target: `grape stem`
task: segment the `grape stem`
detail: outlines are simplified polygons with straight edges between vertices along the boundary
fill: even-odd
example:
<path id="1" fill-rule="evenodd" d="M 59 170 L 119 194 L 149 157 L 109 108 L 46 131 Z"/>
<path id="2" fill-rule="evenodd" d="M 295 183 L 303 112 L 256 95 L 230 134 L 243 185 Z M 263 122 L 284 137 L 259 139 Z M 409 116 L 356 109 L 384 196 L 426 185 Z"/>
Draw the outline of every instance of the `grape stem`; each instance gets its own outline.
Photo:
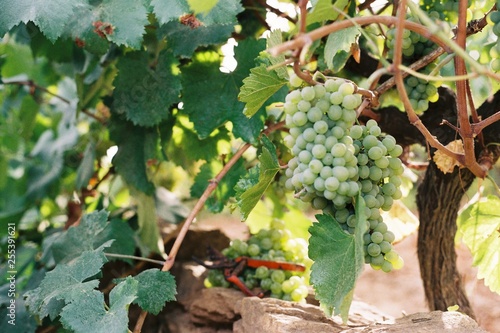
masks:
<path id="1" fill-rule="evenodd" d="M 182 225 L 168 256 L 163 265 L 161 271 L 170 271 L 175 261 L 176 256 L 192 223 L 197 215 L 203 208 L 205 203 L 217 187 L 219 183 L 241 157 L 252 145 L 251 143 L 246 143 L 234 154 L 212 181 L 210 181 L 207 187 L 199 199 Z M 270 133 L 280 129 L 285 126 L 285 122 L 282 121 L 268 126 L 265 130 L 262 131 L 261 135 L 267 135 Z M 138 318 L 134 329 L 134 333 L 140 333 L 145 319 L 147 315 L 147 311 L 142 311 Z"/>

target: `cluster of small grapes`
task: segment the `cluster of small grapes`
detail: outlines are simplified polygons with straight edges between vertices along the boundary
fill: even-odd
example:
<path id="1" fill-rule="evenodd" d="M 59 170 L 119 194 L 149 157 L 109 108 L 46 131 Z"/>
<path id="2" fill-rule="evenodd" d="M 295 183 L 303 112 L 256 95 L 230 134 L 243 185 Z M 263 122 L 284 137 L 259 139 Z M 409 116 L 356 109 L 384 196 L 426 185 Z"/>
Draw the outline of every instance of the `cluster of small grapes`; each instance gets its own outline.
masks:
<path id="1" fill-rule="evenodd" d="M 387 211 L 391 209 L 394 200 L 402 198 L 400 175 L 405 171 L 399 158 L 402 152 L 402 147 L 396 144 L 396 140 L 391 135 L 382 135 L 380 128 L 374 120 L 369 120 L 365 126 L 356 125 L 351 128 L 350 134 L 354 141 L 359 168 L 360 188 L 362 196 L 365 202 L 365 216 L 367 217 L 368 229 L 364 236 L 365 252 L 365 262 L 375 269 L 381 269 L 385 272 L 389 272 L 393 269 L 400 269 L 403 265 L 403 260 L 392 247 L 396 235 L 389 230 L 380 213 L 380 209 Z M 347 216 L 346 224 L 348 229 L 355 218 L 354 213 Z M 351 205 L 349 213 L 354 210 Z M 343 214 L 347 215 L 344 208 Z M 352 233 L 353 229 L 348 231 Z"/>
<path id="2" fill-rule="evenodd" d="M 407 93 L 411 103 L 412 107 L 417 115 L 421 115 L 427 110 L 429 106 L 429 102 L 435 102 L 439 99 L 438 88 L 437 90 L 438 83 L 435 81 L 428 81 L 424 79 L 411 76 L 407 76 L 404 81 Z M 430 72 L 430 67 L 427 67 L 423 72 Z"/>
<path id="3" fill-rule="evenodd" d="M 443 1 L 427 0 L 420 0 L 420 7 L 428 13 L 431 18 L 436 18 L 440 20 L 452 22 L 456 21 L 458 17 L 459 5 L 459 0 L 447 0 Z M 468 7 L 470 7 L 472 3 L 472 0 L 468 0 Z"/>
<path id="4" fill-rule="evenodd" d="M 341 79 L 327 79 L 324 84 L 292 90 L 286 98 L 284 108 L 286 115 L 286 123 L 290 130 L 284 140 L 294 156 L 289 162 L 285 174 L 287 178 L 285 185 L 287 189 L 296 191 L 299 198 L 304 201 L 311 202 L 312 207 L 334 216 L 344 230 L 352 235 L 357 222 L 354 210 L 354 198 L 361 192 L 366 204 L 366 215 L 369 227 L 365 236 L 366 260 L 373 268 L 388 271 L 402 266 L 402 260 L 393 249 L 394 234 L 389 231 L 380 214 L 380 209 L 389 210 L 395 199 L 399 199 L 402 195 L 399 189 L 401 182 L 399 176 L 404 171 L 399 157 L 403 150 L 391 135 L 383 135 L 375 120 L 370 120 L 364 125 L 354 125 L 356 118 L 356 108 L 361 104 L 361 96 L 355 93 L 354 83 Z"/>
<path id="5" fill-rule="evenodd" d="M 490 53 L 492 60 L 490 65 L 493 71 L 497 72 L 500 71 L 500 43 L 498 39 L 499 36 L 500 38 L 500 11 L 496 10 L 498 11 L 495 11 L 491 12 L 490 17 L 491 20 L 494 24 L 493 29 L 493 33 L 497 36 L 497 40 L 495 45 L 491 48 Z M 500 1 L 497 1 L 497 8 L 500 8 Z"/>
<path id="6" fill-rule="evenodd" d="M 432 52 L 436 47 L 434 43 L 423 36 L 417 33 L 410 30 L 405 29 L 403 33 L 402 50 L 403 58 L 407 64 L 422 57 Z M 396 28 L 392 28 L 387 31 L 386 36 L 386 45 L 388 49 L 388 56 L 392 59 L 395 44 Z M 408 21 L 413 22 L 420 23 L 417 18 L 409 16 L 407 18 Z"/>
<path id="7" fill-rule="evenodd" d="M 261 229 L 257 234 L 253 235 L 246 241 L 236 239 L 231 241 L 230 246 L 222 251 L 222 254 L 229 258 L 233 259 L 240 256 L 246 256 L 250 258 L 293 263 L 310 266 L 310 260 L 307 256 L 307 242 L 299 238 L 291 238 L 289 231 L 285 229 L 283 221 L 278 220 L 274 220 L 270 229 Z M 249 289 L 259 288 L 265 292 L 270 292 L 270 297 L 286 300 L 300 302 L 304 301 L 308 294 L 308 281 L 307 272 L 300 272 L 277 269 L 271 269 L 265 266 L 261 266 L 257 268 L 245 268 L 240 278 Z M 223 273 L 219 270 L 210 270 L 205 281 L 205 287 L 230 287 L 230 283 L 225 280 Z"/>
<path id="8" fill-rule="evenodd" d="M 437 101 L 439 97 L 437 90 L 438 83 L 434 81 L 429 81 L 411 76 L 405 77 L 405 87 L 412 106 L 416 114 L 421 115 L 428 109 L 429 103 Z M 414 32 L 404 29 L 403 36 L 402 50 L 405 62 L 410 62 L 419 58 L 431 52 L 436 47 L 433 43 L 424 37 Z M 392 57 L 394 48 L 396 29 L 390 29 L 387 32 L 386 46 L 387 44 L 389 52 L 389 57 Z M 425 73 L 429 73 L 433 66 L 429 65 L 420 72 Z M 408 20 L 417 22 L 417 20 L 410 17 Z"/>

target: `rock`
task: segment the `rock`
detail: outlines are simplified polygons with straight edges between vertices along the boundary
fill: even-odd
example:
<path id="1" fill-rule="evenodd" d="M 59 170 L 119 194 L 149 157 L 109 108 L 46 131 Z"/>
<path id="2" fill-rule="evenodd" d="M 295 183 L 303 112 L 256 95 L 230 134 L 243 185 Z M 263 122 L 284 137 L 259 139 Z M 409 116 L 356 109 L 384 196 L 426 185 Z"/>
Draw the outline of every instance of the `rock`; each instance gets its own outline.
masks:
<path id="1" fill-rule="evenodd" d="M 201 290 L 201 292 L 191 304 L 189 308 L 191 322 L 201 325 L 211 325 L 230 324 L 237 320 L 240 316 L 235 312 L 234 305 L 246 296 L 238 290 L 226 288 L 209 288 Z"/>
<path id="2" fill-rule="evenodd" d="M 226 325 L 226 327 L 220 326 L 222 325 L 212 327 L 208 326 L 198 326 L 190 321 L 190 314 L 183 311 L 177 310 L 172 310 L 169 314 L 165 323 L 167 325 L 169 333 L 232 333 L 231 325 Z M 143 332 L 149 332 L 144 330 L 143 330 Z"/>
<path id="3" fill-rule="evenodd" d="M 253 333 L 257 332 L 262 333 L 290 333 L 295 332 L 300 333 L 304 332 L 311 333 L 318 332 L 332 333 L 339 332 L 343 329 L 332 320 L 325 317 L 323 313 L 317 306 L 306 304 L 299 304 L 270 298 L 260 299 L 256 297 L 246 297 L 236 304 L 236 312 L 241 315 L 241 319 L 234 323 L 233 328 L 233 332 L 238 333 Z"/>
<path id="4" fill-rule="evenodd" d="M 342 331 L 342 333 L 399 333 L 407 332 L 416 333 L 487 333 L 483 329 L 479 328 L 478 324 L 472 319 L 466 315 L 458 312 L 450 312 L 435 311 L 428 313 L 417 313 L 396 319 L 395 321 L 387 321 L 382 323 L 378 323 L 363 327 L 354 328 Z"/>

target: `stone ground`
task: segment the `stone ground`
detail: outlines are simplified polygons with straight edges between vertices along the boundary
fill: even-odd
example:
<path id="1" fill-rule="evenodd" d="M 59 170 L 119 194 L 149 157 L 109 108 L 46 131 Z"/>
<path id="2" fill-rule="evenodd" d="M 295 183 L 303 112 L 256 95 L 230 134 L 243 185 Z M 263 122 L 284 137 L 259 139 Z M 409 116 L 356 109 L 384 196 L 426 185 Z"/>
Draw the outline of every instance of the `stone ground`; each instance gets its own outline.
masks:
<path id="1" fill-rule="evenodd" d="M 425 298 L 418 265 L 416 244 L 417 240 L 416 234 L 408 237 L 395 246 L 398 251 L 405 261 L 405 266 L 400 270 L 386 274 L 367 268 L 362 275 L 355 290 L 355 298 L 374 306 L 382 312 L 397 318 L 405 314 L 410 314 L 418 312 L 428 312 L 429 310 L 425 302 Z M 500 333 L 500 295 L 493 293 L 483 284 L 482 280 L 476 280 L 476 269 L 472 267 L 472 258 L 466 247 L 462 246 L 457 249 L 459 271 L 462 275 L 466 290 L 476 315 L 476 319 L 480 327 L 491 333 Z M 220 215 L 216 216 L 203 218 L 202 227 L 210 229 L 215 228 L 223 230 L 231 238 L 244 238 L 247 232 L 245 225 L 236 218 L 226 216 L 222 220 Z"/>
<path id="2" fill-rule="evenodd" d="M 367 268 L 356 285 L 355 295 L 360 299 L 376 307 L 387 314 L 398 317 L 403 313 L 413 313 L 429 310 L 425 302 L 425 295 L 421 281 L 416 249 L 417 239 L 416 235 L 411 235 L 394 247 L 405 260 L 405 266 L 399 271 L 384 274 Z M 482 280 L 477 280 L 476 275 L 477 271 L 472 265 L 472 258 L 466 246 L 461 246 L 457 249 L 458 261 L 458 266 L 465 284 L 465 288 L 475 313 L 477 321 L 481 327 L 492 333 L 500 333 L 500 295 L 491 292 L 484 284 Z"/>

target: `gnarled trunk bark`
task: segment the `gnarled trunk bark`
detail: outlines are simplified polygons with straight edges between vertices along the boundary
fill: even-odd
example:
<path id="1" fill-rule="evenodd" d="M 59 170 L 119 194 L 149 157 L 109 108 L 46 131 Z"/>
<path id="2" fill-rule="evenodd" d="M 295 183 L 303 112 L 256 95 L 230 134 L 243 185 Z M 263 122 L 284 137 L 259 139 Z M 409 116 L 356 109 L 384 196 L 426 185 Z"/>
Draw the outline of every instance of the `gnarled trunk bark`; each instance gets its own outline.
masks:
<path id="1" fill-rule="evenodd" d="M 465 191 L 471 184 L 475 177 L 469 170 L 456 168 L 452 174 L 443 174 L 434 163 L 430 163 L 423 182 L 418 189 L 417 202 L 419 213 L 420 225 L 418 235 L 418 254 L 420 269 L 427 301 L 431 310 L 446 310 L 448 306 L 459 305 L 459 311 L 465 313 L 471 317 L 475 316 L 463 288 L 461 277 L 456 267 L 455 236 L 457 229 L 456 221 L 461 199 Z"/>

